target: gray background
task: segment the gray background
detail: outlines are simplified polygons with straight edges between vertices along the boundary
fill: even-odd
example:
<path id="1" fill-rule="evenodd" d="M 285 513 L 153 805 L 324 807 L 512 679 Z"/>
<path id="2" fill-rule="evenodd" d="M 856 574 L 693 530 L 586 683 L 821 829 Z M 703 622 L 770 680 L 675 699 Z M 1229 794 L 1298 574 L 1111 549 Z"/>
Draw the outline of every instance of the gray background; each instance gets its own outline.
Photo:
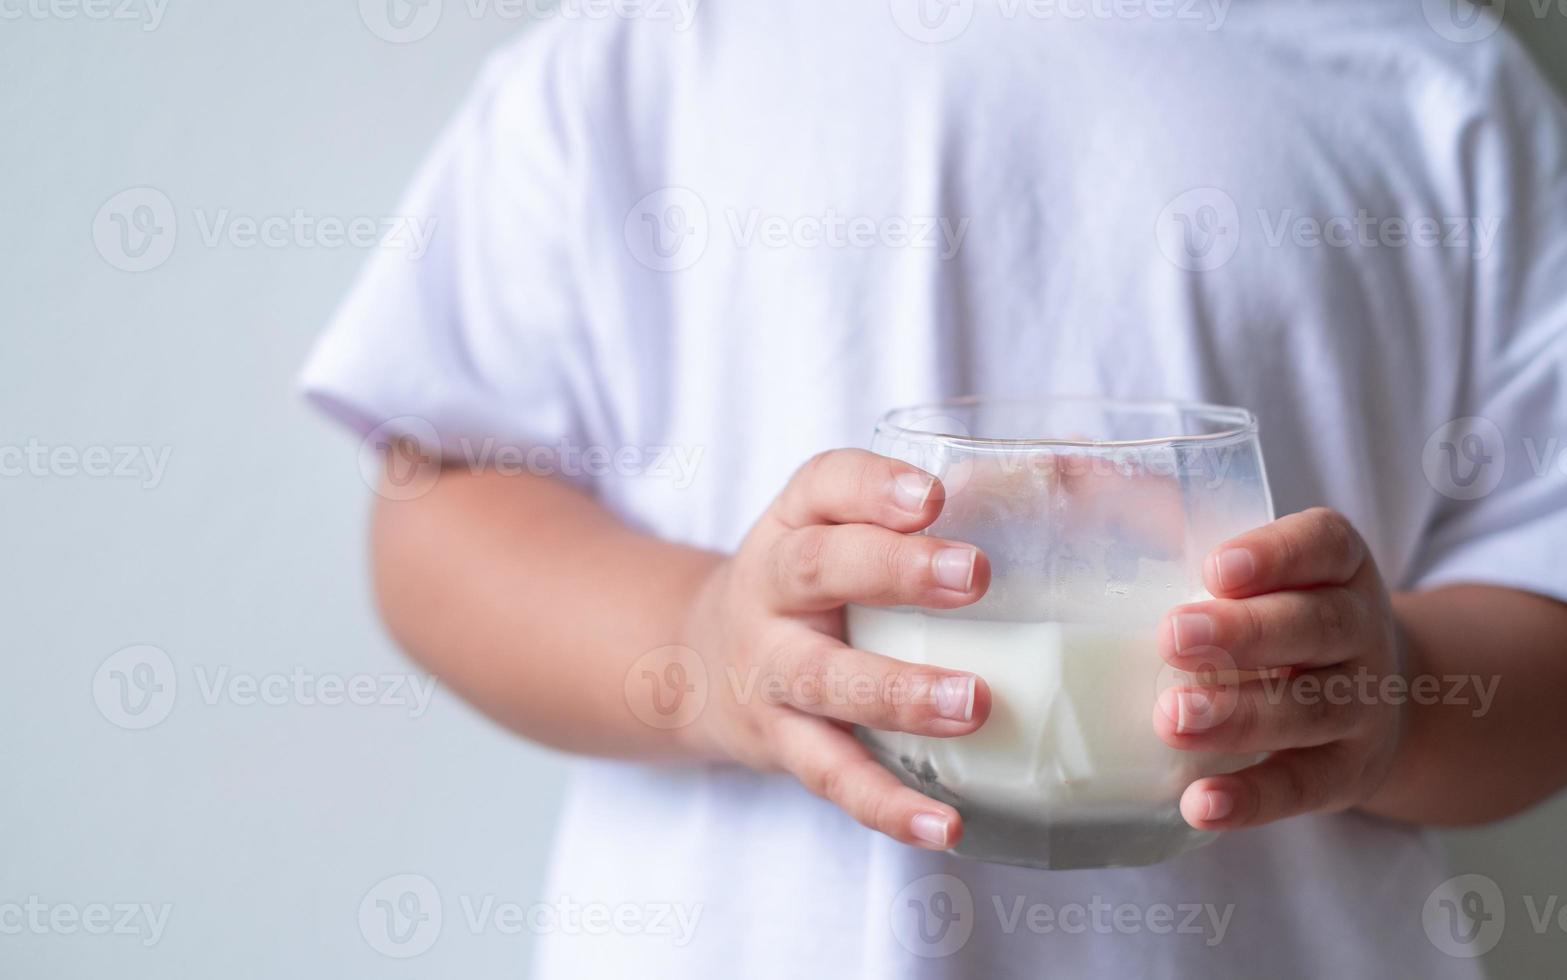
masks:
<path id="1" fill-rule="evenodd" d="M 523 25 L 451 2 L 438 28 L 419 43 L 391 44 L 370 32 L 352 0 L 273 0 L 266 4 L 175 3 L 158 23 L 44 15 L 0 22 L 0 119 L 3 129 L 0 447 L 166 447 L 171 455 L 161 480 L 53 474 L 0 478 L 0 590 L 6 663 L 0 694 L 0 902 L 172 904 L 162 938 L 56 932 L 0 936 L 0 975 L 7 977 L 520 976 L 530 936 L 468 930 L 459 901 L 535 902 L 563 777 L 562 760 L 498 732 L 441 691 L 421 718 L 406 705 L 249 704 L 205 690 L 215 672 L 389 678 L 412 672 L 377 629 L 362 568 L 366 495 L 350 440 L 313 418 L 291 394 L 291 377 L 363 257 L 362 249 L 206 245 L 194 223 L 220 216 L 384 216 L 485 54 Z M 1507 896 L 1507 934 L 1489 958 L 1495 976 L 1524 978 L 1559 972 L 1567 959 L 1567 934 L 1534 935 L 1523 902 L 1567 892 L 1562 800 L 1501 826 L 1446 835 L 1460 870 L 1491 875 Z M 360 901 L 376 883 L 399 873 L 425 874 L 441 891 L 447 922 L 436 946 L 418 960 L 382 957 L 358 927 Z M 160 268 L 136 275 L 116 269 L 95 249 L 95 214 L 120 191 L 145 184 L 166 192 L 180 221 L 176 250 Z M 123 730 L 95 678 L 112 653 L 142 643 L 167 652 L 172 709 L 155 728 Z M 1536 18 L 1523 0 L 1509 9 L 1557 79 L 1567 85 L 1567 17 Z"/>

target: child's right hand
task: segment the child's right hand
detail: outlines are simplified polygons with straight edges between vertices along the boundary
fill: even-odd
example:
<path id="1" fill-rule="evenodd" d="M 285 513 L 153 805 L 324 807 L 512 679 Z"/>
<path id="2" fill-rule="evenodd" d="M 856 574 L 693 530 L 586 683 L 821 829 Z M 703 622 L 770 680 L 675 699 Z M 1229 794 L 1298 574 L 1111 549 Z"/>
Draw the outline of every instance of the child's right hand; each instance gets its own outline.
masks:
<path id="1" fill-rule="evenodd" d="M 952 608 L 970 604 L 985 594 L 990 574 L 987 560 L 973 545 L 910 534 L 933 523 L 945 503 L 945 490 L 934 476 L 905 463 L 856 449 L 822 453 L 801 468 L 744 540 L 736 554 L 716 566 L 701 587 L 687 617 L 684 643 L 704 658 L 711 681 L 708 705 L 687 733 L 701 750 L 760 769 L 783 769 L 865 825 L 906 843 L 934 849 L 950 848 L 962 831 L 958 812 L 907 787 L 874 760 L 848 729 L 853 725 L 943 738 L 971 733 L 985 720 L 991 703 L 988 688 L 976 675 L 911 664 L 849 647 L 844 642 L 844 603 Z"/>

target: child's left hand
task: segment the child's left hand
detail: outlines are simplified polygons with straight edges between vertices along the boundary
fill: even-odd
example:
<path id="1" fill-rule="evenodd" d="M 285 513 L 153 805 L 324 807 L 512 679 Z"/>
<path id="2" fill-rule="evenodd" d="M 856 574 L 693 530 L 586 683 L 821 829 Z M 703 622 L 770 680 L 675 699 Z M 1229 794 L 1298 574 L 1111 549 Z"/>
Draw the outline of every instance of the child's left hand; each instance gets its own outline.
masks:
<path id="1" fill-rule="evenodd" d="M 1226 542 L 1207 557 L 1203 580 L 1215 599 L 1175 607 L 1160 628 L 1160 651 L 1169 664 L 1199 676 L 1212 667 L 1275 672 L 1276 676 L 1242 683 L 1180 686 L 1165 691 L 1154 714 L 1159 737 L 1175 748 L 1243 753 L 1272 752 L 1263 762 L 1235 773 L 1195 780 L 1181 796 L 1181 813 L 1194 828 L 1216 830 L 1253 826 L 1312 811 L 1349 809 L 1367 799 L 1380 786 L 1392 762 L 1401 727 L 1403 699 L 1383 695 L 1383 680 L 1402 671 L 1399 632 L 1386 588 L 1362 538 L 1345 517 L 1321 507 L 1288 516 Z"/>

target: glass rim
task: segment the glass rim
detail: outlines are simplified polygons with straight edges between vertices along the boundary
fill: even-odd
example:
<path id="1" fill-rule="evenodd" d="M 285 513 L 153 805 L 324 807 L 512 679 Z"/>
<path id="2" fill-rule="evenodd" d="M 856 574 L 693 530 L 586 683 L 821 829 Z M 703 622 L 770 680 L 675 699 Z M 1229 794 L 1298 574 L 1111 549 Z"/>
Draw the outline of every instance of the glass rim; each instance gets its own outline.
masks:
<path id="1" fill-rule="evenodd" d="M 1070 447 L 1101 450 L 1134 447 L 1173 446 L 1214 443 L 1256 437 L 1258 426 L 1256 416 L 1248 409 L 1211 403 L 1155 398 L 1122 398 L 1095 396 L 998 397 L 971 395 L 899 407 L 882 414 L 874 427 L 877 434 L 901 440 L 980 448 Z M 1213 431 L 1193 434 L 1175 434 L 1124 440 L 1100 440 L 1081 438 L 998 438 L 911 428 L 908 422 L 961 411 L 984 405 L 1007 406 L 1029 406 L 1047 409 L 1052 406 L 1095 406 L 1131 413 L 1175 412 L 1204 417 L 1226 426 Z"/>

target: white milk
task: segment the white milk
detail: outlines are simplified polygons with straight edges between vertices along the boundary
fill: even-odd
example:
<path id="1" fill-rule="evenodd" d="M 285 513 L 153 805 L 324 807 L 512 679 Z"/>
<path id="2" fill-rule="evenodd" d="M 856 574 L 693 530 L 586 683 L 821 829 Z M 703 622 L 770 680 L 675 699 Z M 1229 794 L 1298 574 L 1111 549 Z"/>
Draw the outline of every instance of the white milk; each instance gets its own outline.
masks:
<path id="1" fill-rule="evenodd" d="M 889 756 L 927 767 L 945 789 L 979 809 L 1047 822 L 1172 820 L 1171 808 L 1187 785 L 1199 776 L 1237 769 L 1255 759 L 1176 750 L 1165 745 L 1153 731 L 1153 714 L 1158 693 L 1180 679 L 1157 654 L 1153 626 L 1125 629 L 1070 623 L 963 619 L 914 611 L 851 606 L 848 610 L 849 640 L 854 646 L 910 662 L 976 673 L 989 683 L 993 707 L 986 723 L 972 735 L 946 739 L 880 732 L 868 735 Z"/>

